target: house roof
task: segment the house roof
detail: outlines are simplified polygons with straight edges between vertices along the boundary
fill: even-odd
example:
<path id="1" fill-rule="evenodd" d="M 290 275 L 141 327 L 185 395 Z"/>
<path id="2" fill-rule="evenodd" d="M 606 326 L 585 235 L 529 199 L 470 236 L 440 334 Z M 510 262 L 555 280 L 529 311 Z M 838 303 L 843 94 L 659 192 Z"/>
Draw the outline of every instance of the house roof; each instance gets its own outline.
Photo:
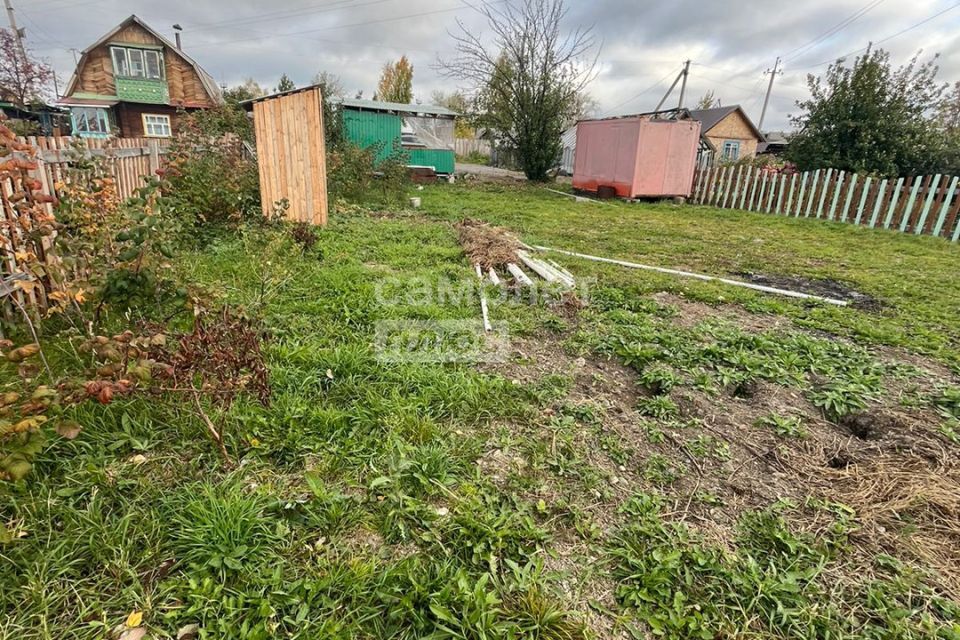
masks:
<path id="1" fill-rule="evenodd" d="M 701 122 L 702 128 L 702 134 L 704 135 L 732 113 L 739 111 L 740 114 L 760 141 L 764 141 L 764 136 L 757 128 L 740 105 L 736 104 L 725 107 L 717 107 L 708 109 L 692 110 L 689 111 L 690 116 L 695 120 Z"/>
<path id="2" fill-rule="evenodd" d="M 339 101 L 344 108 L 362 109 L 378 111 L 387 111 L 416 114 L 420 114 L 453 117 L 457 117 L 462 114 L 441 106 L 418 104 L 408 104 L 370 100 L 354 98 L 344 98 Z"/>
<path id="3" fill-rule="evenodd" d="M 108 43 L 122 29 L 132 24 L 136 24 L 156 38 L 172 53 L 179 56 L 193 68 L 200 79 L 205 91 L 212 101 L 219 104 L 223 102 L 222 93 L 214 78 L 202 68 L 199 64 L 166 38 L 148 25 L 136 15 L 132 15 L 108 32 L 93 44 L 84 49 L 66 91 L 66 100 L 75 92 L 79 77 L 79 72 L 86 63 L 89 53 L 101 46 Z"/>

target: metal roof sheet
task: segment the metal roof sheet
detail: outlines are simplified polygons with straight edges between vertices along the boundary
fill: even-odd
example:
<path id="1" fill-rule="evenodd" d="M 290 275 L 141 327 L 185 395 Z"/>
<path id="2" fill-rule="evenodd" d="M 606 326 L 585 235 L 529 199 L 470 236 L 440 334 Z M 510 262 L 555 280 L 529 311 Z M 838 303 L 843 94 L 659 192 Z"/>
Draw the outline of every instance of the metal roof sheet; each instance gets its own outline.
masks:
<path id="1" fill-rule="evenodd" d="M 407 113 L 454 117 L 461 115 L 454 111 L 441 106 L 418 104 L 408 104 L 378 101 L 354 98 L 344 98 L 339 101 L 342 106 L 348 108 L 362 109 L 378 111 L 387 111 Z"/>

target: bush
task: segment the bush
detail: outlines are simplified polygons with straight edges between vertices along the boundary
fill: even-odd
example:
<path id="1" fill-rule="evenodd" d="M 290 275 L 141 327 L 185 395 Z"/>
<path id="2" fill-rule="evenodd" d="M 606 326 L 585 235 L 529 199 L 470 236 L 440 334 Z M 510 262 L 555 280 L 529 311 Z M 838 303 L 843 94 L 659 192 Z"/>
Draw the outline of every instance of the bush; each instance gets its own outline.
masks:
<path id="1" fill-rule="evenodd" d="M 220 137 L 210 136 L 204 128 L 206 116 L 191 114 L 182 120 L 181 129 L 171 148 L 167 167 L 164 171 L 165 184 L 164 197 L 171 201 L 171 209 L 177 211 L 188 233 L 205 224 L 234 226 L 246 220 L 259 220 L 261 215 L 259 176 L 256 162 L 244 156 L 243 142 L 238 136 L 228 134 Z"/>
<path id="2" fill-rule="evenodd" d="M 385 206 L 402 204 L 404 200 L 409 179 L 406 166 L 407 158 L 402 149 L 396 147 L 387 158 L 376 161 L 381 147 L 373 146 L 364 149 L 347 142 L 328 148 L 327 153 L 328 195 L 330 202 L 341 200 L 357 203 L 381 205 Z"/>

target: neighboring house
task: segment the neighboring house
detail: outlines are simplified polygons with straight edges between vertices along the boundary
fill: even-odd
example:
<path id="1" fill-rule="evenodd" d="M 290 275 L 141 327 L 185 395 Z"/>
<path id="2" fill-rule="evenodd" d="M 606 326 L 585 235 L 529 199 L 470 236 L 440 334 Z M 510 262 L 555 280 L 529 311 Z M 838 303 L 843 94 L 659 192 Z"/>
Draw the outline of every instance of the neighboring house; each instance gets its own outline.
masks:
<path id="1" fill-rule="evenodd" d="M 577 143 L 577 135 L 578 125 L 575 124 L 563 133 L 561 137 L 561 151 L 560 173 L 564 175 L 572 176 L 574 171 L 575 156 Z"/>
<path id="2" fill-rule="evenodd" d="M 759 145 L 764 141 L 764 137 L 739 105 L 690 111 L 690 116 L 702 124 L 701 136 L 704 142 L 709 146 L 717 160 L 731 162 L 755 156 Z"/>
<path id="3" fill-rule="evenodd" d="M 765 142 L 760 143 L 758 147 L 758 155 L 770 155 L 779 157 L 785 153 L 789 145 L 789 140 L 785 132 L 768 132 L 764 134 Z"/>
<path id="4" fill-rule="evenodd" d="M 458 116 L 456 112 L 440 106 L 394 103 L 344 97 L 339 103 L 348 140 L 361 147 L 379 146 L 378 161 L 388 157 L 399 146 L 409 155 L 409 166 L 431 167 L 439 174 L 453 174 L 455 166 L 455 121 Z"/>
<path id="5" fill-rule="evenodd" d="M 222 102 L 222 95 L 214 79 L 179 48 L 150 27 L 134 14 L 84 50 L 64 96 L 59 103 L 70 108 L 74 134 L 86 137 L 105 137 L 114 134 L 124 137 L 170 137 L 176 132 L 178 112 L 215 107 Z"/>

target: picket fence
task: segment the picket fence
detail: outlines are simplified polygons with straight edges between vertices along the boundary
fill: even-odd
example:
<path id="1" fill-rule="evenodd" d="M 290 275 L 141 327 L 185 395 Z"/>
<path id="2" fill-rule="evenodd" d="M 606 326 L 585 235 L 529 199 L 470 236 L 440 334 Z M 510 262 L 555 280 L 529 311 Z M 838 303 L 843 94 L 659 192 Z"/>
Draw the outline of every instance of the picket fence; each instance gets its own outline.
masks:
<path id="1" fill-rule="evenodd" d="M 164 156 L 169 152 L 169 140 L 153 138 L 109 138 L 105 139 L 58 137 L 26 137 L 18 140 L 38 148 L 38 178 L 44 185 L 44 191 L 49 195 L 56 196 L 56 185 L 62 181 L 71 161 L 75 160 L 78 153 L 101 157 L 110 176 L 114 178 L 119 198 L 124 199 L 131 197 L 137 189 L 143 186 L 145 177 L 153 175 L 161 168 Z"/>
<path id="2" fill-rule="evenodd" d="M 66 176 L 70 164 L 82 156 L 98 156 L 103 158 L 107 173 L 114 178 L 119 198 L 124 199 L 133 195 L 138 188 L 144 185 L 144 178 L 154 174 L 162 165 L 163 157 L 169 150 L 164 141 L 153 139 L 83 139 L 63 137 L 18 137 L 19 142 L 29 144 L 36 149 L 36 168 L 29 173 L 40 185 L 39 193 L 58 198 L 58 186 Z M 43 282 L 44 287 L 31 287 L 25 292 L 16 285 L 17 280 L 32 279 L 21 271 L 18 254 L 25 249 L 32 250 L 41 260 L 56 259 L 48 254 L 50 243 L 48 238 L 31 239 L 28 231 L 35 228 L 35 220 L 22 218 L 27 215 L 18 205 L 19 200 L 11 180 L 2 180 L 0 184 L 0 298 L 0 315 L 9 318 L 15 314 L 8 303 L 12 302 L 21 308 L 30 307 L 32 313 L 42 312 L 46 307 L 46 295 L 51 283 Z M 46 204 L 47 213 L 53 213 L 52 204 Z"/>
<path id="3" fill-rule="evenodd" d="M 832 169 L 790 174 L 772 172 L 759 168 L 740 166 L 703 168 L 696 172 L 691 200 L 697 204 L 795 217 L 822 219 L 876 228 L 897 230 L 901 232 L 941 237 L 956 243 L 960 238 L 960 177 L 942 175 L 890 178 L 864 177 L 857 174 Z"/>

